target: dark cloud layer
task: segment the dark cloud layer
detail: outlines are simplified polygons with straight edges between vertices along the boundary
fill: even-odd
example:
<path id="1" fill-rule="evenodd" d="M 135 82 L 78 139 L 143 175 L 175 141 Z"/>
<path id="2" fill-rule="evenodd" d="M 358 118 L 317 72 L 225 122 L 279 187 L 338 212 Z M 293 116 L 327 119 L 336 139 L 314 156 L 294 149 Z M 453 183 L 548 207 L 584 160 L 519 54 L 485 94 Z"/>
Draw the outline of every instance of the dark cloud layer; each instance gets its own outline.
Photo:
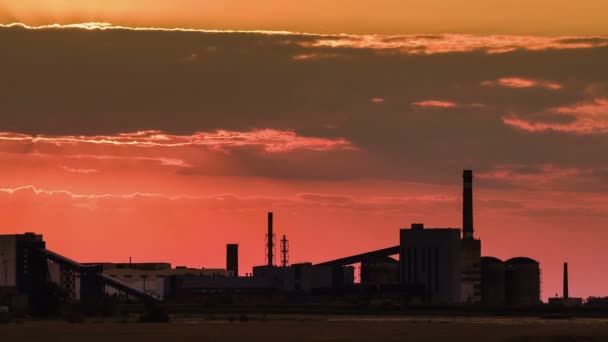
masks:
<path id="1" fill-rule="evenodd" d="M 389 178 L 434 183 L 452 182 L 454 170 L 470 167 L 489 173 L 501 165 L 553 165 L 557 168 L 580 168 L 601 176 L 608 165 L 608 158 L 597 158 L 608 150 L 608 135 L 604 132 L 574 132 L 550 130 L 526 130 L 506 123 L 505 118 L 516 118 L 522 122 L 544 122 L 567 124 L 586 116 L 574 111 L 580 103 L 601 103 L 608 81 L 608 51 L 606 39 L 594 37 L 536 38 L 530 43 L 519 40 L 499 44 L 488 38 L 466 37 L 463 49 L 446 49 L 436 43 L 454 38 L 443 36 L 417 36 L 426 43 L 412 46 L 411 37 L 381 37 L 371 41 L 365 36 L 322 36 L 282 33 L 133 31 L 129 30 L 31 30 L 17 27 L 0 29 L 1 52 L 0 57 L 0 127 L 2 131 L 35 134 L 112 134 L 143 130 L 158 130 L 172 134 L 189 134 L 220 129 L 242 131 L 267 128 L 294 131 L 303 136 L 346 139 L 358 147 L 358 151 L 336 151 L 322 155 L 306 152 L 271 156 L 249 151 L 237 151 L 227 158 L 237 160 L 243 172 L 254 176 L 311 179 Z M 504 78 L 520 78 L 562 85 L 557 89 L 546 86 L 527 87 L 483 86 Z M 209 174 L 204 164 L 178 171 L 186 175 Z M 416 106 L 426 101 L 450 103 L 454 106 Z M 607 113 L 599 111 L 597 123 L 608 122 Z M 516 182 L 493 181 L 496 185 L 518 186 Z M 558 112 L 561 107 L 571 112 Z"/>

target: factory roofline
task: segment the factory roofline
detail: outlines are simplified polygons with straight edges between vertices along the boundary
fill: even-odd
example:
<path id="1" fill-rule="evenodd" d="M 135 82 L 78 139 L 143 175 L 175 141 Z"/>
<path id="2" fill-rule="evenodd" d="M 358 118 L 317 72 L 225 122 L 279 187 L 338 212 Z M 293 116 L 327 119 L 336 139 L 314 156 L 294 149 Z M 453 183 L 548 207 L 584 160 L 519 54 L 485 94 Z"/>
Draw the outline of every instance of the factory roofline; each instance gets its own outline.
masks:
<path id="1" fill-rule="evenodd" d="M 494 263 L 503 263 L 505 262 L 500 259 L 495 257 L 489 256 L 484 256 L 480 259 L 482 259 L 482 261 Z"/>

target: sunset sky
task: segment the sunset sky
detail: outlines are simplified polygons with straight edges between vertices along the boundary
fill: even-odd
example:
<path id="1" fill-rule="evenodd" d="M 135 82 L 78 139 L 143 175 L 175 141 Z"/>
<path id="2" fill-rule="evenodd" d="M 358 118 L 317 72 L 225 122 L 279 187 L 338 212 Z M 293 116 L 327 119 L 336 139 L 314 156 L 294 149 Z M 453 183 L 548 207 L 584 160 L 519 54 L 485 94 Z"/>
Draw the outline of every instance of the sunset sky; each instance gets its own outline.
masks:
<path id="1" fill-rule="evenodd" d="M 224 267 L 226 243 L 240 243 L 242 273 L 263 262 L 266 211 L 275 212 L 275 231 L 291 240 L 291 262 L 321 261 L 398 244 L 399 228 L 423 221 L 427 227 L 461 227 L 462 169 L 475 170 L 475 234 L 482 239 L 482 254 L 503 259 L 525 255 L 541 262 L 544 299 L 561 291 L 562 262 L 570 262 L 571 296 L 608 295 L 608 276 L 602 263 L 608 259 L 608 60 L 608 2 L 601 0 L 562 1 L 400 0 L 262 0 L 102 0 L 3 0 L 0 4 L 0 234 L 33 231 L 44 234 L 49 248 L 79 261 L 165 261 L 195 267 Z"/>

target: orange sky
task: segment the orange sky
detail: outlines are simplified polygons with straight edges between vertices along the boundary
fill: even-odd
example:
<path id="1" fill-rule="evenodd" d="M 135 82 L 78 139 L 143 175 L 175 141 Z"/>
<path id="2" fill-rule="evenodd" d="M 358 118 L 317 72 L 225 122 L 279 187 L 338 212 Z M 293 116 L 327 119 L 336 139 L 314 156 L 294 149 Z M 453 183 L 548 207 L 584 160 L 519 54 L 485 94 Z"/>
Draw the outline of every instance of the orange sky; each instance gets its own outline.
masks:
<path id="1" fill-rule="evenodd" d="M 247 169 L 237 177 L 230 169 L 239 168 L 235 153 L 244 148 L 280 158 L 309 151 L 324 159 L 337 153 L 359 154 L 358 149 L 347 142 L 334 139 L 311 139 L 277 131 L 253 132 L 212 132 L 190 136 L 173 136 L 158 132 L 143 132 L 110 136 L 32 136 L 0 133 L 1 170 L 0 206 L 4 208 L 3 233 L 34 231 L 45 234 L 49 248 L 82 261 L 126 261 L 130 256 L 136 261 L 165 261 L 197 267 L 223 267 L 225 243 L 240 243 L 242 270 L 247 273 L 253 265 L 264 263 L 264 237 L 267 211 L 275 211 L 275 230 L 279 236 L 286 234 L 291 241 L 291 262 L 321 261 L 398 244 L 398 230 L 414 222 L 424 222 L 431 227 L 459 227 L 461 222 L 461 170 L 453 169 L 448 183 L 441 185 L 385 180 L 302 181 L 247 176 Z M 509 167 L 493 173 L 476 174 L 475 200 L 477 236 L 483 239 L 483 255 L 491 255 L 504 259 L 522 254 L 542 261 L 545 297 L 559 291 L 561 260 L 569 260 L 574 295 L 601 294 L 607 281 L 605 273 L 587 264 L 608 237 L 605 231 L 596 231 L 595 226 L 608 224 L 608 218 L 564 215 L 543 215 L 544 209 L 572 211 L 571 195 L 555 191 L 538 191 L 486 188 L 483 181 L 509 178 L 527 190 L 576 174 L 580 170 L 563 170 L 547 167 L 543 174 L 518 177 Z M 579 193 L 576 208 L 583 207 L 591 214 L 608 207 L 608 196 Z M 191 168 L 206 168 L 209 175 L 183 176 Z M 537 214 L 519 217 L 519 205 Z M 565 229 L 571 225 L 577 226 L 576 230 Z M 574 244 L 585 244 L 582 250 Z"/>
<path id="2" fill-rule="evenodd" d="M 0 22 L 24 22 L 30 24 L 66 23 L 99 21 L 128 26 L 180 27 L 214 29 L 251 29 L 284 30 L 324 33 L 381 33 L 385 34 L 458 32 L 483 34 L 494 33 L 558 35 L 571 34 L 606 35 L 608 31 L 604 13 L 608 12 L 608 3 L 603 0 L 579 0 L 574 4 L 569 0 L 462 0 L 458 1 L 446 0 L 330 0 L 257 0 L 82 0 L 4 0 L 0 5 Z"/>
<path id="3" fill-rule="evenodd" d="M 608 148 L 608 42 L 605 19 L 608 3 L 604 1 L 455 1 L 346 0 L 342 1 L 221 1 L 157 0 L 51 1 L 5 0 L 0 3 L 0 208 L 4 208 L 0 233 L 38 232 L 44 234 L 49 248 L 79 261 L 164 261 L 197 267 L 224 267 L 226 243 L 240 243 L 242 273 L 263 262 L 266 212 L 275 211 L 275 231 L 291 240 L 291 262 L 317 262 L 398 244 L 399 228 L 421 221 L 429 227 L 461 227 L 461 169 L 475 169 L 475 224 L 484 255 L 505 259 L 524 255 L 541 261 L 544 299 L 560 291 L 562 262 L 570 262 L 571 296 L 607 295 L 608 275 L 596 265 L 608 257 L 604 242 L 608 237 L 608 158 L 603 158 Z M 287 30 L 308 33 L 208 31 L 213 30 Z M 84 22 L 106 22 L 97 24 L 67 25 Z M 344 35 L 315 33 L 349 32 Z"/>

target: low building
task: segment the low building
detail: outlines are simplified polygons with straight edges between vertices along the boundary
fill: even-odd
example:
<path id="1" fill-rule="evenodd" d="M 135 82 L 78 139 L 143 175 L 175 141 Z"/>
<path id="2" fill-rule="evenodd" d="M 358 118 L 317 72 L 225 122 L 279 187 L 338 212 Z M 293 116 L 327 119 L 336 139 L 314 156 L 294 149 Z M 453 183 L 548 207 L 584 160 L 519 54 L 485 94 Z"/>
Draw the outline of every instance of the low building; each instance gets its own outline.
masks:
<path id="1" fill-rule="evenodd" d="M 99 263 L 102 265 L 104 274 L 137 288 L 159 298 L 163 298 L 165 291 L 165 283 L 164 278 L 172 276 L 190 276 L 214 278 L 231 277 L 233 273 L 224 269 L 210 268 L 197 269 L 180 266 L 171 269 L 171 263 Z M 117 292 L 112 289 L 107 289 L 108 294 L 113 294 Z"/>
<path id="2" fill-rule="evenodd" d="M 10 305 L 11 309 L 24 309 L 35 303 L 31 303 L 32 296 L 41 293 L 47 284 L 48 272 L 48 268 L 47 263 L 40 251 L 44 249 L 46 245 L 41 234 L 30 233 L 23 234 L 0 235 L 0 304 Z"/>
<path id="3" fill-rule="evenodd" d="M 572 297 L 568 298 L 558 297 L 548 298 L 548 304 L 553 306 L 570 307 L 578 307 L 583 305 L 583 299 L 581 298 L 574 298 Z"/>
<path id="4" fill-rule="evenodd" d="M 313 266 L 312 263 L 298 263 L 286 267 L 268 266 L 257 266 L 253 268 L 253 277 L 268 280 L 273 288 L 283 292 L 296 292 L 309 293 L 313 290 L 320 289 L 328 289 L 352 285 L 354 282 L 354 267 L 337 267 L 326 265 L 317 265 Z"/>
<path id="5" fill-rule="evenodd" d="M 215 277 L 188 275 L 172 275 L 164 278 L 164 288 L 163 299 L 173 302 L 178 302 L 219 303 L 254 303 L 258 302 L 263 303 L 276 302 L 278 297 L 278 291 L 273 288 L 271 279 L 249 277 Z"/>

